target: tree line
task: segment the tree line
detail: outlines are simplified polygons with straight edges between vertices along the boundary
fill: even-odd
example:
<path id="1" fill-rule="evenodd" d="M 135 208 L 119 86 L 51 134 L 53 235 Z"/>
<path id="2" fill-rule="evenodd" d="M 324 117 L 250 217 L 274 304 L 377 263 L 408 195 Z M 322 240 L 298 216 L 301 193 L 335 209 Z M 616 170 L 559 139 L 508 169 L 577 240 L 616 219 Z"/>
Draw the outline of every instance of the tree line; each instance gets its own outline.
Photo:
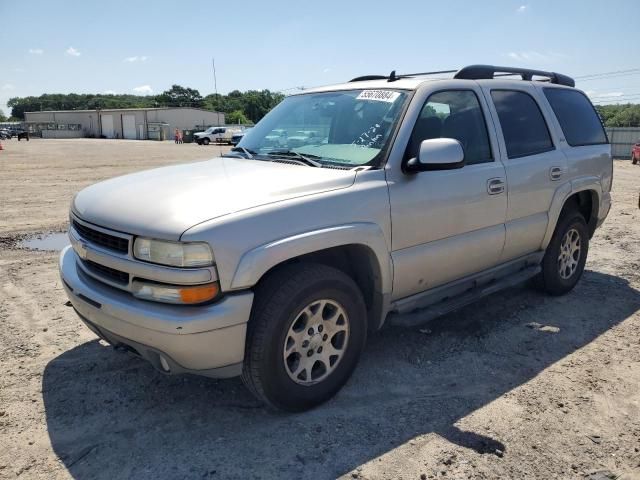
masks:
<path id="1" fill-rule="evenodd" d="M 83 110 L 133 108 L 179 107 L 192 107 L 225 113 L 227 124 L 250 124 L 258 121 L 284 98 L 283 94 L 266 90 L 251 90 L 243 92 L 235 90 L 225 95 L 217 94 L 211 94 L 203 97 L 198 90 L 174 84 L 171 88 L 158 95 L 145 96 L 125 94 L 44 94 L 39 96 L 19 97 L 10 98 L 7 104 L 11 111 L 11 117 L 18 120 L 24 120 L 25 112 L 36 111 L 67 110 Z M 0 122 L 3 115 L 0 111 Z"/>
<path id="2" fill-rule="evenodd" d="M 211 94 L 203 97 L 198 90 L 174 84 L 171 88 L 158 95 L 145 96 L 125 94 L 44 94 L 39 96 L 15 97 L 8 100 L 8 105 L 11 110 L 11 120 L 24 120 L 24 113 L 31 111 L 134 108 L 173 107 L 192 107 L 225 113 L 227 124 L 250 124 L 258 121 L 284 98 L 283 94 L 266 90 L 251 90 L 243 92 L 235 90 L 225 95 Z M 613 104 L 609 105 L 597 105 L 596 108 L 606 127 L 640 127 L 640 104 Z M 7 121 L 2 111 L 0 111 L 0 121 Z"/>
<path id="3" fill-rule="evenodd" d="M 596 108 L 603 122 L 606 127 L 640 127 L 640 104 L 617 104 L 615 105 L 597 105 Z"/>

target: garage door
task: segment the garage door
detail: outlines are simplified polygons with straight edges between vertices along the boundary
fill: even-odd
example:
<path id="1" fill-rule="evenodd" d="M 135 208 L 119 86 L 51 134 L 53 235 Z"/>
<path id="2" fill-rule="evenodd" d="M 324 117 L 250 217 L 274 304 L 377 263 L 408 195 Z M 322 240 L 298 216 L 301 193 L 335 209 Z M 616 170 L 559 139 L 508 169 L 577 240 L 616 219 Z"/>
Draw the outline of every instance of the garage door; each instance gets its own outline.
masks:
<path id="1" fill-rule="evenodd" d="M 123 127 L 123 135 L 125 139 L 137 139 L 136 130 L 135 119 L 135 115 L 123 115 L 122 119 Z"/>
<path id="2" fill-rule="evenodd" d="M 102 131 L 102 135 L 108 138 L 114 138 L 114 134 L 113 117 L 112 115 L 101 115 Z"/>

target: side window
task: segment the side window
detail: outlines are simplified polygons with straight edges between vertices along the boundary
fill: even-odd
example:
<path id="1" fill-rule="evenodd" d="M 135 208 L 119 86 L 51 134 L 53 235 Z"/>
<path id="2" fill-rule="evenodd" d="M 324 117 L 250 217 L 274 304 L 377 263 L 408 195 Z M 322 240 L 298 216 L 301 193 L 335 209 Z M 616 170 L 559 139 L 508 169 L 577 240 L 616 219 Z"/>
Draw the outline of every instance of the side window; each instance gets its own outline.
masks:
<path id="1" fill-rule="evenodd" d="M 567 142 L 571 146 L 578 146 L 608 143 L 606 135 L 601 122 L 594 108 L 585 95 L 578 91 L 574 90 L 555 88 L 545 88 L 544 92 L 559 122 Z"/>
<path id="2" fill-rule="evenodd" d="M 492 90 L 491 94 L 499 119 L 506 146 L 508 158 L 516 158 L 546 152 L 554 149 L 547 125 L 537 103 L 529 94 L 520 91 L 504 90 Z"/>
<path id="3" fill-rule="evenodd" d="M 423 107 L 414 127 L 405 156 L 407 158 L 417 157 L 422 140 L 438 138 L 453 138 L 461 142 L 464 150 L 466 164 L 475 164 L 493 161 L 485 119 L 476 94 L 469 90 L 452 90 L 433 93 Z"/>

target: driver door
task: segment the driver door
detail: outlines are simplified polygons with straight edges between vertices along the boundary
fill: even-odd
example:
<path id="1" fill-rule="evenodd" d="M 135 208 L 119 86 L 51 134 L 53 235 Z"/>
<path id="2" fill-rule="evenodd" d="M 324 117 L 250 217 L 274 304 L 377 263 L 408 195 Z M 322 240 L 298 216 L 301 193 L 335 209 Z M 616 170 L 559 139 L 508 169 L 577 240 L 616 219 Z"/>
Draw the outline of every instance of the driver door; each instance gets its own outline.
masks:
<path id="1" fill-rule="evenodd" d="M 409 296 L 490 268 L 499 262 L 505 240 L 505 225 L 507 202 L 505 169 L 501 162 L 495 133 L 487 127 L 488 109 L 480 89 L 465 82 L 464 88 L 439 91 L 430 94 L 422 106 L 407 146 L 404 161 L 417 156 L 421 141 L 432 138 L 454 138 L 461 142 L 465 155 L 465 167 L 452 170 L 428 171 L 407 175 L 399 168 L 387 169 L 391 208 L 392 228 L 392 256 L 394 268 L 393 300 Z"/>

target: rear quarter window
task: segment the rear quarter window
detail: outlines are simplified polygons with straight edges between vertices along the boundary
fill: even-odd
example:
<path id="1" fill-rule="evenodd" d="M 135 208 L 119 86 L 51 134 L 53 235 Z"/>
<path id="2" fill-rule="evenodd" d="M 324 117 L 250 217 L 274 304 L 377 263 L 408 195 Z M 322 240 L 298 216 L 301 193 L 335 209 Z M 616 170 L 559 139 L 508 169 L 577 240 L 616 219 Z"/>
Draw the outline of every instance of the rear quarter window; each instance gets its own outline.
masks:
<path id="1" fill-rule="evenodd" d="M 604 144 L 608 143 L 607 137 L 601 122 L 592 104 L 584 94 L 578 91 L 574 90 L 554 88 L 545 88 L 544 93 L 552 108 L 559 122 L 567 142 L 571 146 L 578 146 L 600 144 Z"/>

